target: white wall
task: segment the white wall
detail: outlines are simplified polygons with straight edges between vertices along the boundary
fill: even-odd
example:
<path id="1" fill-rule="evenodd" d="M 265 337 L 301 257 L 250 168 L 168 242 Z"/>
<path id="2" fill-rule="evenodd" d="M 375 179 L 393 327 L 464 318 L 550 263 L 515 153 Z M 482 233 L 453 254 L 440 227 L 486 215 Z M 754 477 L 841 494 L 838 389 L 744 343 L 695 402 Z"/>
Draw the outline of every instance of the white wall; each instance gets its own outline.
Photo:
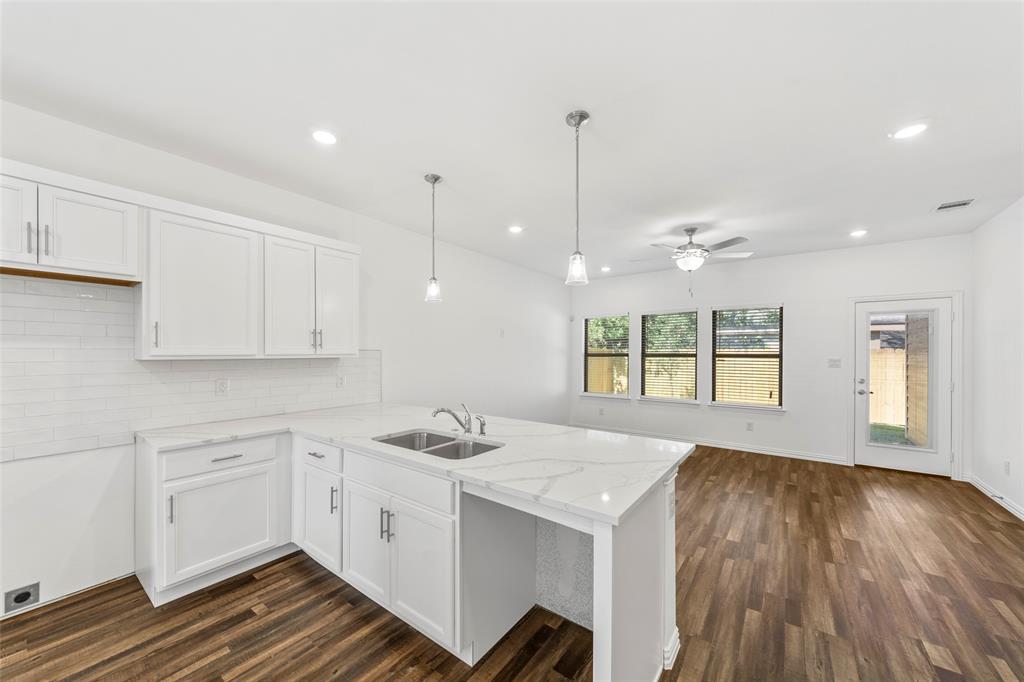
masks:
<path id="1" fill-rule="evenodd" d="M 674 437 L 733 448 L 841 462 L 847 461 L 847 418 L 852 356 L 851 299 L 857 297 L 964 290 L 969 287 L 970 235 L 957 236 L 704 266 L 693 275 L 694 298 L 688 295 L 686 273 L 671 271 L 601 279 L 573 292 L 571 423 Z M 689 404 L 674 404 L 579 396 L 582 386 L 582 320 L 586 316 L 680 310 L 723 306 L 784 305 L 784 413 Z M 710 374 L 708 362 L 699 360 L 698 390 L 709 394 Z M 639 395 L 638 361 L 631 366 L 631 382 L 635 395 Z M 827 368 L 828 358 L 841 358 L 842 369 Z M 746 422 L 753 422 L 754 431 L 747 431 Z"/>
<path id="2" fill-rule="evenodd" d="M 973 338 L 972 366 L 974 437 L 972 476 L 987 493 L 1004 496 L 1006 503 L 1024 518 L 1024 379 L 1024 238 L 1024 198 L 973 232 L 972 328 Z"/>
<path id="3" fill-rule="evenodd" d="M 360 347 L 383 351 L 383 393 L 386 400 L 439 405 L 466 401 L 474 411 L 564 424 L 568 416 L 566 394 L 569 293 L 560 280 L 440 241 L 438 248 L 438 273 L 445 300 L 439 305 L 427 305 L 422 300 L 430 263 L 429 238 L 413 231 L 373 220 L 346 210 L 6 102 L 0 102 L 0 156 L 118 185 L 356 243 L 362 247 Z M 439 188 L 439 235 L 444 239 L 444 185 Z M 429 224 L 429 186 L 423 182 L 423 225 Z"/>

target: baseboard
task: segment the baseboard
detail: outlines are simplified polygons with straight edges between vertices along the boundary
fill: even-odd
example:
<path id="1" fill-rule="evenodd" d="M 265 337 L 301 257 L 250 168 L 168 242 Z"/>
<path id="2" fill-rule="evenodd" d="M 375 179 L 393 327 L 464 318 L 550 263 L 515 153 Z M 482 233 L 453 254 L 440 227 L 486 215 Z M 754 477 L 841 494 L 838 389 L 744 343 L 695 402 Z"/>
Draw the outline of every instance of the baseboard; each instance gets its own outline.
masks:
<path id="1" fill-rule="evenodd" d="M 966 480 L 1018 518 L 1024 521 L 1024 508 L 999 493 L 994 489 L 976 477 L 972 475 Z"/>
<path id="2" fill-rule="evenodd" d="M 579 423 L 572 423 L 571 426 L 655 438 L 688 442 L 710 447 L 748 452 L 752 453 L 792 458 L 846 466 L 851 464 L 843 457 L 833 457 L 812 453 L 759 446 L 748 444 L 713 440 L 701 438 L 693 438 L 681 435 L 642 431 L 630 431 L 599 425 Z"/>
<path id="3" fill-rule="evenodd" d="M 678 628 L 674 628 L 670 641 L 665 646 L 663 650 L 664 655 L 663 666 L 665 670 L 669 670 L 673 668 L 675 662 L 681 647 L 679 632 Z"/>

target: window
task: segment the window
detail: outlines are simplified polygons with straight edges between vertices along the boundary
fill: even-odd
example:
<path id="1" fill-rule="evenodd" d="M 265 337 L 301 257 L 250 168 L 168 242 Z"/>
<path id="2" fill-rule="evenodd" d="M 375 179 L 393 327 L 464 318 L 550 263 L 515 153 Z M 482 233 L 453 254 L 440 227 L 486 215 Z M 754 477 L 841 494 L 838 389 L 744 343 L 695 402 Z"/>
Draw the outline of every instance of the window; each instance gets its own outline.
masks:
<path id="1" fill-rule="evenodd" d="M 628 395 L 629 335 L 629 315 L 585 319 L 584 392 L 620 395 Z"/>
<path id="2" fill-rule="evenodd" d="M 642 357 L 641 396 L 696 400 L 697 316 L 697 311 L 642 315 Z"/>
<path id="3" fill-rule="evenodd" d="M 782 407 L 782 334 L 783 312 L 781 308 L 714 310 L 712 318 L 713 361 L 712 366 L 712 398 L 713 402 Z"/>

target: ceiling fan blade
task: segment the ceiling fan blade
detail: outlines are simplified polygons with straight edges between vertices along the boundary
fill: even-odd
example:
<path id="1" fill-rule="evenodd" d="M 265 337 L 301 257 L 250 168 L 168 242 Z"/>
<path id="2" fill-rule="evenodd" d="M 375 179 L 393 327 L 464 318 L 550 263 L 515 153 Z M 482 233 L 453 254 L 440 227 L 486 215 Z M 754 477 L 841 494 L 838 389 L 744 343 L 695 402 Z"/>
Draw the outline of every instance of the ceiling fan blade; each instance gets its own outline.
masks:
<path id="1" fill-rule="evenodd" d="M 716 244 L 704 247 L 709 251 L 712 252 L 731 247 L 748 241 L 747 237 L 737 237 L 717 243 Z"/>
<path id="2" fill-rule="evenodd" d="M 729 252 L 725 253 L 716 253 L 712 256 L 717 259 L 743 259 L 748 258 L 755 254 L 752 252 Z"/>
<path id="3" fill-rule="evenodd" d="M 649 245 L 655 247 L 666 248 L 674 251 L 681 247 L 672 246 L 668 244 L 664 243 L 653 243 Z"/>
<path id="4" fill-rule="evenodd" d="M 660 257 L 646 258 L 639 258 L 629 259 L 625 262 L 633 263 L 637 263 L 657 261 L 663 261 L 665 256 L 658 256 Z"/>

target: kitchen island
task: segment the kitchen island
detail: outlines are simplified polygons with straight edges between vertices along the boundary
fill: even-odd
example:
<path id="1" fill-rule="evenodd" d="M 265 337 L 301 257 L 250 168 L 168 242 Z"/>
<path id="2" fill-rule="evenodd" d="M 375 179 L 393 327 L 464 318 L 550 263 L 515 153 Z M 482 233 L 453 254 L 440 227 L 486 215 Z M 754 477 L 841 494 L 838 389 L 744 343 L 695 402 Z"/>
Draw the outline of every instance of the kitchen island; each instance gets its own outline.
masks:
<path id="1" fill-rule="evenodd" d="M 488 416 L 486 436 L 471 439 L 501 446 L 465 459 L 449 459 L 376 440 L 389 434 L 419 430 L 467 438 L 445 414 L 434 418 L 428 408 L 393 404 L 373 404 L 140 432 L 137 436 L 137 573 L 155 605 L 241 572 L 297 546 L 471 665 L 476 663 L 535 602 L 535 525 L 540 517 L 593 536 L 594 679 L 654 679 L 674 661 L 680 643 L 675 620 L 675 477 L 678 466 L 694 447 L 686 443 Z M 223 543 L 241 534 L 247 537 L 228 551 L 210 550 L 207 534 L 192 549 L 186 536 L 189 522 L 201 526 L 211 513 L 224 520 Z M 224 495 L 232 491 L 260 514 L 236 512 L 245 504 L 223 505 Z M 221 487 L 205 497 L 196 492 Z"/>

